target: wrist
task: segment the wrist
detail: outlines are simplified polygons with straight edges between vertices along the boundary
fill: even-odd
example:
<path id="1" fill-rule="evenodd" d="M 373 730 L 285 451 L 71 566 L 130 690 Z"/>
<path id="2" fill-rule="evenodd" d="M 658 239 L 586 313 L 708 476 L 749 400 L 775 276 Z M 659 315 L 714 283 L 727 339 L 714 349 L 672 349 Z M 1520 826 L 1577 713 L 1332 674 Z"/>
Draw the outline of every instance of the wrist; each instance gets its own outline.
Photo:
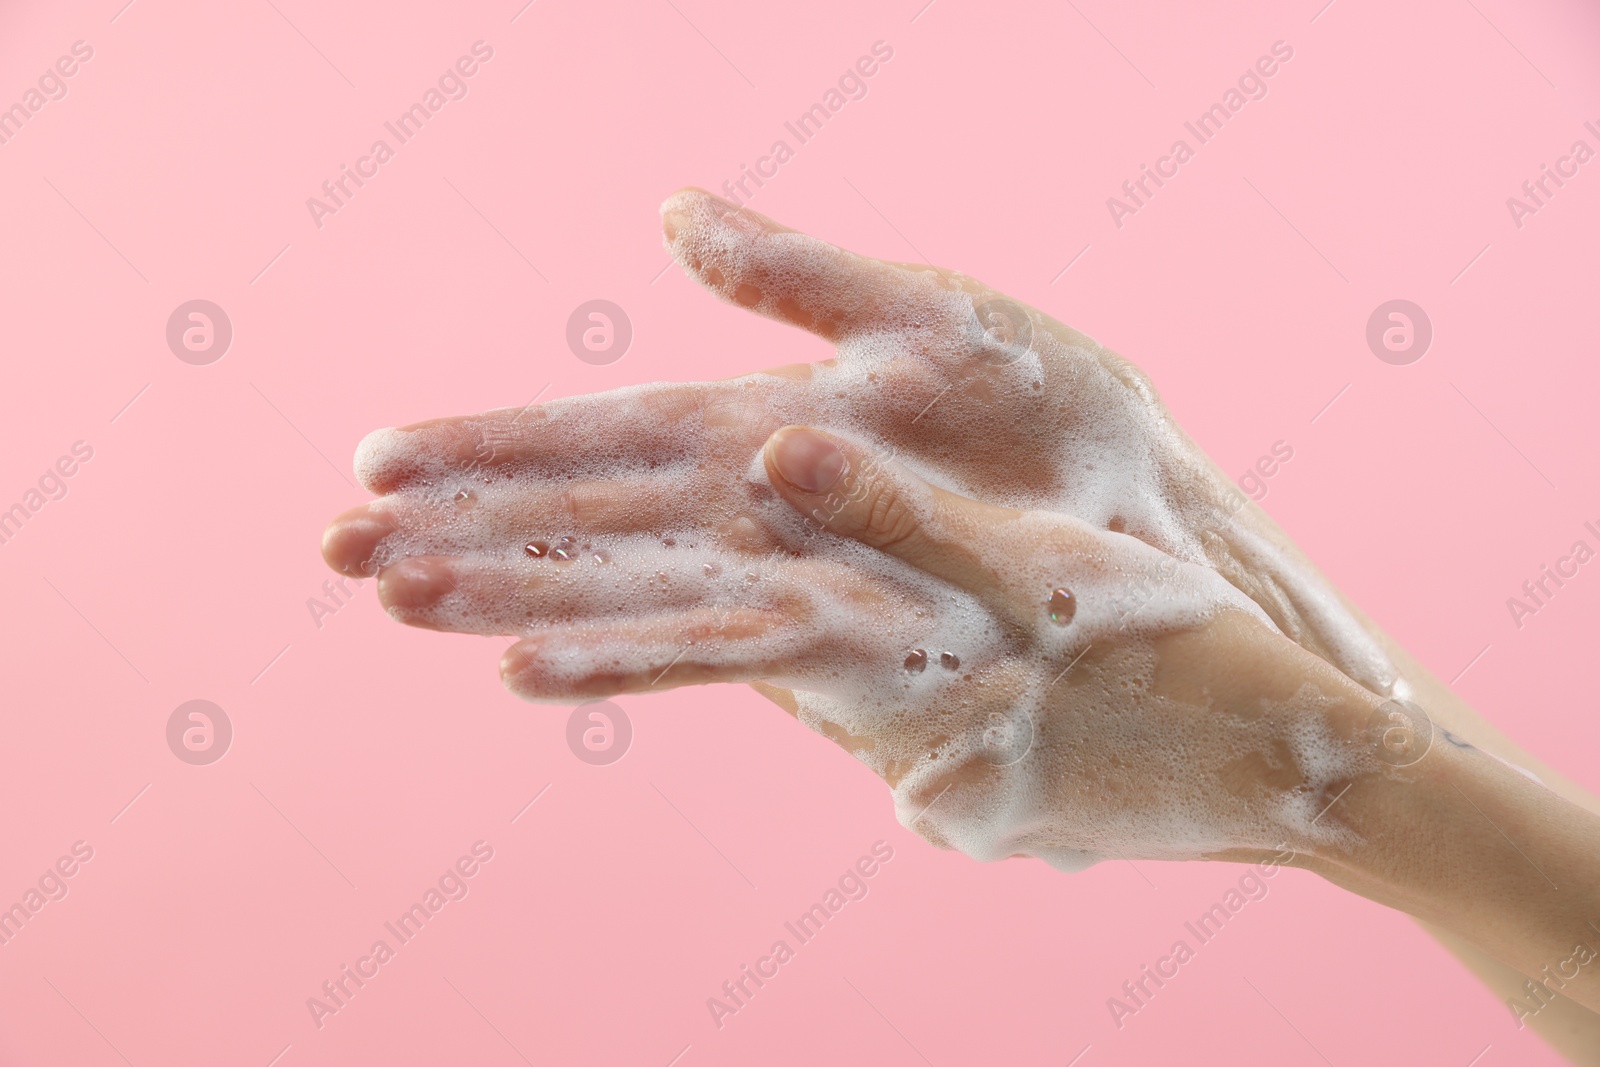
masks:
<path id="1" fill-rule="evenodd" d="M 1199 628 L 1162 637 L 1157 658 L 1164 668 L 1153 683 L 1156 690 L 1182 704 L 1210 709 L 1208 735 L 1189 749 L 1192 760 L 1205 759 L 1211 780 L 1209 804 L 1232 846 L 1207 852 L 1207 858 L 1316 867 L 1323 856 L 1338 854 L 1340 842 L 1350 845 L 1352 834 L 1326 817 L 1355 779 L 1370 772 L 1393 769 L 1375 755 L 1383 733 L 1372 725 L 1385 702 L 1306 650 L 1242 611 L 1219 614 Z M 1406 741 L 1392 727 L 1391 748 Z"/>
<path id="2" fill-rule="evenodd" d="M 1559 969 L 1576 954 L 1600 953 L 1600 869 L 1600 819 L 1562 798 L 1519 769 L 1433 726 L 1430 743 L 1404 766 L 1382 764 L 1352 779 L 1344 795 L 1322 820 L 1343 831 L 1336 842 L 1319 847 L 1306 865 L 1344 888 L 1454 932 L 1532 979 L 1555 972 L 1562 994 L 1592 1009 L 1600 1009 L 1600 970 L 1589 966 L 1571 975 Z"/>

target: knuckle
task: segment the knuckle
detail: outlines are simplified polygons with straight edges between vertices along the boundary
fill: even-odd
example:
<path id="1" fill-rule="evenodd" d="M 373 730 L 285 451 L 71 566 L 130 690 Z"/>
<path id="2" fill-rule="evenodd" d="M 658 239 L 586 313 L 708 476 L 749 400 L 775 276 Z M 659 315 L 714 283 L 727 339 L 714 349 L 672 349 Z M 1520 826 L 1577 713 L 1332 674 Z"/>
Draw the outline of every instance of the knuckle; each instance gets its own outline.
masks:
<path id="1" fill-rule="evenodd" d="M 565 520 L 571 522 L 578 521 L 579 510 L 582 506 L 580 491 L 575 487 L 568 487 L 561 491 L 555 502 L 555 512 Z"/>
<path id="2" fill-rule="evenodd" d="M 862 502 L 863 528 L 864 538 L 875 548 L 890 549 L 908 542 L 917 533 L 918 523 L 903 494 L 894 487 L 878 482 L 868 488 Z"/>
<path id="3" fill-rule="evenodd" d="M 1111 356 L 1108 365 L 1111 371 L 1132 392 L 1147 404 L 1153 405 L 1159 403 L 1159 395 L 1149 374 L 1137 365 L 1119 356 Z"/>
<path id="4" fill-rule="evenodd" d="M 561 492 L 557 505 L 559 514 L 565 517 L 568 521 L 581 527 L 605 523 L 616 506 L 618 494 L 617 487 L 605 482 L 584 482 L 571 485 Z"/>

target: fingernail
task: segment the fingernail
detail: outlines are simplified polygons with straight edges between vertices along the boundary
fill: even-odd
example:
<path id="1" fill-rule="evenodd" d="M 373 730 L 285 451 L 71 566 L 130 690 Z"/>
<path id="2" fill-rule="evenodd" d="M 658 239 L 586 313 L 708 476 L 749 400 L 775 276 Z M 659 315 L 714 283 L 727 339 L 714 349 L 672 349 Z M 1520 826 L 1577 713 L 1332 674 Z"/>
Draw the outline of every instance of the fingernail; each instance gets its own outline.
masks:
<path id="1" fill-rule="evenodd" d="M 664 233 L 668 241 L 675 240 L 679 232 L 687 228 L 691 220 L 687 211 L 677 208 L 671 208 L 664 211 L 662 215 Z"/>
<path id="2" fill-rule="evenodd" d="M 829 440 L 806 428 L 787 428 L 780 431 L 772 446 L 774 463 L 780 475 L 794 487 L 808 493 L 826 492 L 836 484 L 844 472 L 847 462 L 841 450 Z"/>

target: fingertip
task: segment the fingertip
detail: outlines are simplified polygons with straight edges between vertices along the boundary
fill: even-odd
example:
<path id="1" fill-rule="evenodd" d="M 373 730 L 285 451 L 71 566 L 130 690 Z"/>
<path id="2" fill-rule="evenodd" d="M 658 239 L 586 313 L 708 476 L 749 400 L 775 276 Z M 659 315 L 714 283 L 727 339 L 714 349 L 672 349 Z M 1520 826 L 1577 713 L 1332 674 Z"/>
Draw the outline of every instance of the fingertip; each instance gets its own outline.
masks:
<path id="1" fill-rule="evenodd" d="M 730 211 L 736 209 L 734 205 L 702 188 L 695 186 L 684 186 L 675 191 L 662 202 L 659 210 L 663 217 L 674 211 L 691 211 L 698 208 L 721 207 Z"/>
<path id="2" fill-rule="evenodd" d="M 698 187 L 689 186 L 677 190 L 662 203 L 659 209 L 662 220 L 664 237 L 669 250 L 675 250 L 684 236 L 698 232 L 716 231 L 737 241 L 755 240 L 765 235 L 795 232 L 773 220 L 740 204 Z M 732 263 L 723 263 L 727 267 L 732 268 Z"/>
<path id="3" fill-rule="evenodd" d="M 521 700 L 538 704 L 570 703 L 573 698 L 570 694 L 555 691 L 556 687 L 551 684 L 550 657 L 542 639 L 535 637 L 519 640 L 506 648 L 500 657 L 499 670 L 501 682 L 506 690 Z"/>
<path id="4" fill-rule="evenodd" d="M 688 185 L 679 188 L 669 195 L 661 204 L 660 211 L 664 215 L 672 208 L 691 202 L 707 199 L 717 199 L 704 188 Z"/>
<path id="5" fill-rule="evenodd" d="M 662 221 L 664 237 L 670 247 L 686 231 L 700 227 L 737 209 L 732 205 L 701 188 L 688 186 L 676 191 L 662 203 L 659 210 Z"/>
<path id="6" fill-rule="evenodd" d="M 546 635 L 521 639 L 502 652 L 498 670 L 503 686 L 520 699 L 533 703 L 560 704 L 581 700 L 601 699 L 621 694 L 627 690 L 622 672 L 597 669 L 592 665 L 574 671 L 569 657 L 563 657 L 559 640 Z"/>
<path id="7" fill-rule="evenodd" d="M 734 217 L 758 220 L 768 228 L 785 229 L 765 216 L 754 212 L 740 204 L 700 187 L 686 186 L 677 190 L 661 203 L 660 212 L 664 217 L 672 211 L 707 212 L 714 219 L 728 219 Z"/>
<path id="8" fill-rule="evenodd" d="M 353 468 L 359 482 L 370 492 L 381 494 L 400 482 L 406 471 L 407 444 L 410 434 L 407 430 L 391 427 L 371 431 L 358 444 L 353 461 Z"/>
<path id="9" fill-rule="evenodd" d="M 534 654 L 529 640 L 524 639 L 516 642 L 506 648 L 502 654 L 499 663 L 499 672 L 502 683 L 508 691 L 526 699 L 521 680 L 534 661 Z"/>
<path id="10" fill-rule="evenodd" d="M 370 504 L 348 510 L 334 519 L 325 530 L 322 538 L 321 551 L 325 562 L 336 572 L 355 578 L 372 578 L 375 572 L 373 561 L 377 549 L 382 540 L 398 528 L 393 520 L 380 512 L 374 511 Z"/>
<path id="11" fill-rule="evenodd" d="M 973 522 L 989 516 L 974 509 L 985 507 L 929 484 L 913 473 L 890 466 L 894 451 L 868 454 L 856 445 L 806 426 L 785 426 L 768 439 L 764 456 L 772 485 L 790 505 L 831 532 L 899 558 L 927 572 L 973 590 L 984 580 L 973 551 L 961 542 L 972 540 Z"/>
<path id="12" fill-rule="evenodd" d="M 380 602 L 391 614 L 398 613 L 403 621 L 415 622 L 414 615 L 433 608 L 459 587 L 452 560 L 448 557 L 420 556 L 401 560 L 383 569 L 378 579 L 378 595 Z"/>
<path id="13" fill-rule="evenodd" d="M 801 494 L 814 494 L 827 492 L 839 481 L 848 464 L 846 456 L 837 443 L 812 428 L 801 425 L 790 425 L 780 429 L 769 438 L 764 450 L 769 472 Z"/>

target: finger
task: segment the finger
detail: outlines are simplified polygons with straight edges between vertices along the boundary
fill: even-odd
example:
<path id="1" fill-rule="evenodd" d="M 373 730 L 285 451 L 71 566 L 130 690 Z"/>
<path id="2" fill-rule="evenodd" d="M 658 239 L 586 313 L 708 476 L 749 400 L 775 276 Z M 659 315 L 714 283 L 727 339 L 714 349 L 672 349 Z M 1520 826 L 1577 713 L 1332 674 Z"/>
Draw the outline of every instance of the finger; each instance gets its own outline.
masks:
<path id="1" fill-rule="evenodd" d="M 725 300 L 773 319 L 796 325 L 835 343 L 850 337 L 886 331 L 902 332 L 911 347 L 971 352 L 987 364 L 1004 366 L 1055 341 L 1066 347 L 1100 355 L 1107 353 L 1094 339 L 965 274 L 936 266 L 874 259 L 841 248 L 782 225 L 754 211 L 693 187 L 678 191 L 661 206 L 666 247 L 689 276 Z M 841 351 L 841 361 L 855 354 Z"/>
<path id="2" fill-rule="evenodd" d="M 346 511 L 334 519 L 323 535 L 323 556 L 335 570 L 355 576 L 371 576 L 374 561 L 385 565 L 405 555 L 497 553 L 526 550 L 534 558 L 563 536 L 649 533 L 716 527 L 735 518 L 747 501 L 744 495 L 733 491 L 727 480 L 676 473 L 651 480 L 575 480 L 533 483 L 466 480 L 441 484 L 431 499 L 399 494 Z"/>
<path id="3" fill-rule="evenodd" d="M 325 560 L 335 571 L 356 578 L 371 578 L 383 567 L 410 556 L 429 555 L 542 559 L 564 539 L 575 539 L 603 550 L 617 537 L 650 536 L 665 546 L 749 554 L 771 552 L 780 542 L 753 513 L 748 485 L 720 471 L 673 472 L 650 479 L 545 481 L 528 484 L 516 480 L 445 482 L 426 497 L 403 492 L 347 511 L 335 518 L 324 531 L 322 549 Z M 464 498 L 456 485 L 471 486 Z"/>
<path id="4" fill-rule="evenodd" d="M 375 561 L 379 544 L 397 529 L 396 522 L 372 504 L 352 508 L 336 517 L 324 531 L 321 548 L 324 559 L 336 572 L 352 577 L 368 579 L 377 573 Z"/>
<path id="5" fill-rule="evenodd" d="M 598 698 L 719 682 L 747 682 L 782 673 L 796 651 L 791 640 L 773 640 L 789 619 L 783 611 L 743 608 L 728 610 L 706 608 L 616 623 L 594 623 L 564 626 L 518 641 L 504 652 L 500 667 L 503 684 L 514 693 L 532 702 Z"/>
<path id="6" fill-rule="evenodd" d="M 358 446 L 354 463 L 356 475 L 368 491 L 381 496 L 422 480 L 471 472 L 492 473 L 507 469 L 571 470 L 574 463 L 596 470 L 644 466 L 683 458 L 693 453 L 705 410 L 720 383 L 697 385 L 650 385 L 462 416 L 430 420 L 400 428 L 386 428 L 369 433 Z"/>
<path id="7" fill-rule="evenodd" d="M 429 555 L 413 556 L 384 567 L 379 575 L 378 598 L 391 617 L 407 625 L 440 631 L 498 635 L 531 634 L 543 629 L 596 619 L 609 620 L 702 608 L 720 592 L 719 584 L 707 581 L 698 563 L 688 560 L 669 570 L 656 561 L 642 567 L 622 567 L 604 556 L 577 550 L 576 544 L 571 559 L 514 560 Z"/>
<path id="8" fill-rule="evenodd" d="M 893 462 L 892 456 L 870 455 L 852 443 L 804 426 L 785 427 L 769 438 L 763 452 L 766 469 L 774 488 L 796 509 L 823 528 L 903 560 L 920 569 L 973 592 L 995 587 L 999 578 L 984 560 L 982 549 L 994 540 L 995 528 L 1016 518 L 1021 513 L 972 500 L 931 485 Z"/>
<path id="9" fill-rule="evenodd" d="M 929 266 L 893 263 L 862 256 L 785 227 L 757 213 L 692 187 L 674 194 L 661 207 L 664 235 L 670 252 L 690 276 L 722 298 L 774 319 L 802 327 L 832 342 L 868 327 L 879 328 L 887 321 L 926 323 L 930 317 L 971 317 L 972 300 L 962 294 L 958 276 Z"/>
<path id="10" fill-rule="evenodd" d="M 780 611 L 801 622 L 815 616 L 814 590 L 827 587 L 836 606 L 859 618 L 895 610 L 894 595 L 820 561 L 789 557 L 759 559 L 759 574 L 740 565 L 741 556 L 724 552 L 704 539 L 697 543 L 674 542 L 671 548 L 648 536 L 613 539 L 602 545 L 572 538 L 535 559 L 520 552 L 472 556 L 414 555 L 389 564 L 378 573 L 378 598 L 393 619 L 418 628 L 488 635 L 524 635 L 584 622 L 618 623 L 703 610 L 731 612 L 747 609 Z"/>

